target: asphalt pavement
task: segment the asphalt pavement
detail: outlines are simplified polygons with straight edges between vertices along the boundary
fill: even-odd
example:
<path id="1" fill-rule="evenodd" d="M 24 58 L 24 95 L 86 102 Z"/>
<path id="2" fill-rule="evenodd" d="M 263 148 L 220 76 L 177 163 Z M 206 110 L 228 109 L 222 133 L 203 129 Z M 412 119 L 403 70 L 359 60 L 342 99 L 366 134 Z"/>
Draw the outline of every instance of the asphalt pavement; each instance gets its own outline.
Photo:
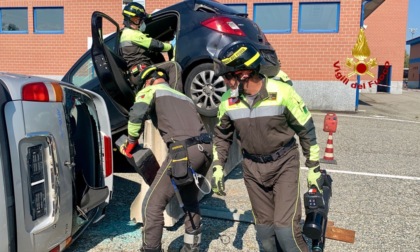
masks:
<path id="1" fill-rule="evenodd" d="M 420 154 L 420 90 L 403 90 L 403 95 L 380 94 L 361 94 L 358 111 L 353 113 L 337 113 L 338 129 L 333 135 L 334 158 L 338 164 L 323 164 L 322 168 L 326 168 L 333 180 L 333 185 L 329 220 L 333 221 L 337 227 L 354 230 L 356 234 L 355 243 L 348 243 L 327 239 L 325 247 L 326 252 L 355 251 L 420 251 Z M 119 172 L 115 173 L 114 194 L 105 218 L 98 223 L 93 224 L 67 251 L 136 251 L 141 243 L 141 224 L 133 224 L 129 218 L 129 206 L 141 188 L 139 184 L 139 175 L 122 162 L 117 161 L 116 167 Z M 203 230 L 201 251 L 260 251 L 253 224 L 243 222 L 203 217 Z M 201 200 L 202 207 L 217 210 L 223 209 L 234 211 L 244 216 L 249 216 L 251 208 L 243 181 L 241 167 L 237 166 L 228 176 L 226 182 L 226 196 L 208 195 Z M 178 251 L 183 242 L 183 224 L 179 223 L 173 227 L 165 229 L 162 241 L 165 251 Z M 317 135 L 322 157 L 326 146 L 328 133 L 322 131 L 325 111 L 312 111 L 317 131 Z M 301 187 L 302 195 L 306 190 L 306 180 L 307 170 L 302 166 Z M 301 156 L 301 165 L 305 161 Z"/>

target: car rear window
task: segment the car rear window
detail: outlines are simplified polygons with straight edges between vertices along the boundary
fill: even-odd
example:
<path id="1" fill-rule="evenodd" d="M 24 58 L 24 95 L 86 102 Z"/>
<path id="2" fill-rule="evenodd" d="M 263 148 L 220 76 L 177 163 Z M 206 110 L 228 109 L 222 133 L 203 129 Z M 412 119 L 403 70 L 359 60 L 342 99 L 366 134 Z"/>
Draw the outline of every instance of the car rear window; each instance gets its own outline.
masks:
<path id="1" fill-rule="evenodd" d="M 245 16 L 248 14 L 241 13 L 230 7 L 216 1 L 200 0 L 201 1 L 196 1 L 196 11 L 211 12 L 217 13 L 220 14 L 231 14 L 236 15 Z"/>

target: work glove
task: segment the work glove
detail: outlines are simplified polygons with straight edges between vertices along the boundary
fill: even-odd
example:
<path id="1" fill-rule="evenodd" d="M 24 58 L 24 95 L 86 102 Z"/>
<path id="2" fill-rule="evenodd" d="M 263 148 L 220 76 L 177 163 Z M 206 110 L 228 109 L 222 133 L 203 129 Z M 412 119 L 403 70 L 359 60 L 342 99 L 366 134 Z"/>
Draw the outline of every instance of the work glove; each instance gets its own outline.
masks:
<path id="1" fill-rule="evenodd" d="M 170 61 L 172 61 L 174 56 L 175 48 L 173 44 L 171 44 L 171 49 L 166 53 L 168 53 L 168 57 Z"/>
<path id="2" fill-rule="evenodd" d="M 213 173 L 211 183 L 212 187 L 212 191 L 218 195 L 225 195 L 224 190 L 225 190 L 224 181 L 224 176 L 223 167 L 220 165 L 215 165 L 213 168 Z"/>
<path id="3" fill-rule="evenodd" d="M 131 153 L 133 149 L 137 146 L 138 142 L 136 141 L 129 141 L 127 138 L 126 141 L 119 147 L 120 153 L 129 158 L 132 158 L 132 154 Z"/>
<path id="4" fill-rule="evenodd" d="M 322 192 L 322 187 L 324 183 L 324 179 L 322 175 L 320 170 L 320 166 L 316 166 L 316 167 L 309 168 L 308 172 L 307 183 L 308 181 L 308 186 L 309 190 L 312 186 L 315 186 L 321 194 Z"/>

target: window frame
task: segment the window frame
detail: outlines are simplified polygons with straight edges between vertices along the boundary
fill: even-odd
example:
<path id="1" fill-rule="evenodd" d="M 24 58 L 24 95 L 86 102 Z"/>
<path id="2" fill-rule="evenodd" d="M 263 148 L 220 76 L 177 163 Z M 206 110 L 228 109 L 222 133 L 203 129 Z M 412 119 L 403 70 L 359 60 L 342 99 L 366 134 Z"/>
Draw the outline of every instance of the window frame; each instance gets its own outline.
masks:
<path id="1" fill-rule="evenodd" d="M 293 7 L 293 3 L 289 2 L 284 2 L 286 3 L 280 2 L 282 3 L 274 2 L 272 3 L 254 3 L 253 6 L 253 21 L 258 24 L 259 26 L 263 33 L 268 34 L 290 34 L 292 30 Z M 257 12 L 256 10 L 257 6 L 264 6 L 271 5 L 281 5 L 288 6 L 290 7 L 289 14 L 289 25 L 288 29 L 282 29 L 284 30 L 277 29 L 273 29 L 267 30 L 262 28 L 260 24 L 257 23 L 256 19 L 257 17 Z"/>
<path id="2" fill-rule="evenodd" d="M 33 33 L 36 34 L 64 34 L 64 27 L 65 29 L 64 20 L 64 7 L 62 6 L 41 6 L 37 7 L 33 7 Z M 37 19 L 38 13 L 37 15 L 37 10 L 44 10 L 46 9 L 61 9 L 63 12 L 62 18 L 63 24 L 62 30 L 58 30 L 52 31 L 54 30 L 48 31 L 44 31 L 46 30 L 40 31 L 36 29 L 38 23 Z"/>
<path id="3" fill-rule="evenodd" d="M 340 15 L 341 3 L 339 2 L 300 2 L 299 5 L 298 29 L 298 33 L 339 33 L 340 21 Z M 304 29 L 301 28 L 302 22 L 302 6 L 309 5 L 320 5 L 322 4 L 326 4 L 330 5 L 335 4 L 337 9 L 336 18 L 335 17 L 336 23 L 335 28 L 331 30 L 325 29 L 326 30 L 320 29 L 316 29 L 312 30 Z"/>
<path id="4" fill-rule="evenodd" d="M 0 24 L 1 22 L 0 30 L 0 34 L 28 34 L 29 32 L 29 27 L 28 20 L 29 22 L 28 13 L 28 8 L 26 7 L 4 7 L 0 8 Z M 3 16 L 3 10 L 17 10 L 20 9 L 26 10 L 26 16 L 27 28 L 26 30 L 10 31 L 3 31 L 2 25 L 3 21 L 2 14 Z"/>

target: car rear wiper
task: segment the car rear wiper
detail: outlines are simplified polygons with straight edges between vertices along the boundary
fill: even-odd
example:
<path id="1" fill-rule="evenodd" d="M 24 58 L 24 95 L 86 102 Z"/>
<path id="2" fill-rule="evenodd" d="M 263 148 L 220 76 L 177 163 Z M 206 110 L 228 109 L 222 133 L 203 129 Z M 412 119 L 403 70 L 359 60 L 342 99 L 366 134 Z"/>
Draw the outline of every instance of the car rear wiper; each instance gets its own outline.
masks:
<path id="1" fill-rule="evenodd" d="M 246 18 L 248 17 L 248 14 L 246 13 L 235 13 L 234 15 Z"/>

